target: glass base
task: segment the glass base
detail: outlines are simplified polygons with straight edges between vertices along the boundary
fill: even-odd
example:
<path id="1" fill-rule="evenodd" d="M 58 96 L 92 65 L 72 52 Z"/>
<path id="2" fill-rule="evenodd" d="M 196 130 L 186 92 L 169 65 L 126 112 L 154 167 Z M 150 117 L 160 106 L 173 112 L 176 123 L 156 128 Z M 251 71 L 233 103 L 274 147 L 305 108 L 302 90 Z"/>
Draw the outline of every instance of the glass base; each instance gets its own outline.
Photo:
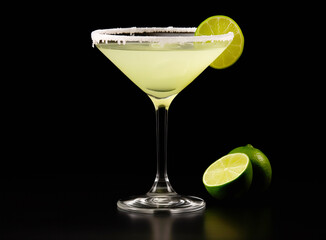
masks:
<path id="1" fill-rule="evenodd" d="M 132 212 L 153 214 L 158 213 L 164 213 L 173 214 L 191 212 L 199 211 L 205 209 L 205 201 L 200 198 L 192 196 L 184 196 L 176 194 L 153 194 L 149 193 L 149 194 L 137 196 L 130 197 L 126 199 L 122 199 L 117 202 L 118 209 L 124 211 Z"/>

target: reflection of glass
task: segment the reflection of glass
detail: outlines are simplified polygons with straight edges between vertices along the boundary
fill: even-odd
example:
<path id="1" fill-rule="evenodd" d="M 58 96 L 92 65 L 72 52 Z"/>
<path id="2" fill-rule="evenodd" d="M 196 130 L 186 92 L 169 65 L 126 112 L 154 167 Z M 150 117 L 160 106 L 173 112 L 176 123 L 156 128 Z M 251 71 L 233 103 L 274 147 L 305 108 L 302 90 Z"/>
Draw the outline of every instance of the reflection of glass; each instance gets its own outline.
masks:
<path id="1" fill-rule="evenodd" d="M 203 239 L 204 234 L 203 229 L 203 211 L 197 211 L 199 212 L 174 215 L 169 215 L 161 214 L 155 215 L 139 214 L 135 213 L 119 212 L 119 215 L 124 218 L 126 218 L 129 220 L 123 222 L 124 228 L 128 228 L 128 232 L 121 233 L 121 239 L 132 239 L 136 240 L 139 239 L 143 240 L 147 239 L 156 240 L 167 240 L 176 239 L 180 240 L 199 239 Z"/>
<path id="2" fill-rule="evenodd" d="M 132 81 L 147 94 L 152 101 L 154 105 L 156 112 L 157 154 L 157 173 L 153 186 L 147 194 L 117 201 L 118 207 L 123 210 L 135 212 L 150 213 L 161 211 L 167 211 L 172 213 L 176 213 L 197 211 L 205 208 L 205 202 L 201 199 L 197 197 L 187 196 L 183 196 L 176 193 L 170 184 L 167 173 L 167 128 L 168 120 L 167 116 L 169 107 L 175 96 L 189 84 L 223 52 L 231 42 L 233 38 L 233 33 L 221 35 L 205 36 L 194 36 L 195 28 L 132 28 L 97 30 L 92 33 L 93 44 L 107 57 Z M 119 91 L 123 94 L 123 89 Z"/>

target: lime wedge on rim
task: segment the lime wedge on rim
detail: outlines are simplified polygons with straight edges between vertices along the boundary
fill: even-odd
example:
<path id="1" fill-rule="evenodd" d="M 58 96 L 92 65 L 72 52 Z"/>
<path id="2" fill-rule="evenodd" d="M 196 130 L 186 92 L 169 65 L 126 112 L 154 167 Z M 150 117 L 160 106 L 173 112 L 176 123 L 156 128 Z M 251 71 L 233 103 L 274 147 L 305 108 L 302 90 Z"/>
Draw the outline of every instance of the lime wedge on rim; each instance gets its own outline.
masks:
<path id="1" fill-rule="evenodd" d="M 208 35 L 214 35 L 225 34 L 229 32 L 234 32 L 234 38 L 230 45 L 224 51 L 210 66 L 217 69 L 221 69 L 226 68 L 234 64 L 238 60 L 241 55 L 243 51 L 244 45 L 244 37 L 240 28 L 236 22 L 232 19 L 226 16 L 221 15 L 217 15 L 208 18 L 201 23 L 198 27 L 195 33 L 195 36 Z"/>
<path id="2" fill-rule="evenodd" d="M 205 172 L 203 176 L 203 182 L 209 194 L 218 199 L 226 199 L 239 197 L 249 190 L 252 180 L 253 173 L 252 170 L 252 166 L 249 158 L 246 154 L 242 153 L 232 153 L 234 154 L 229 154 L 219 159 L 209 166 Z"/>

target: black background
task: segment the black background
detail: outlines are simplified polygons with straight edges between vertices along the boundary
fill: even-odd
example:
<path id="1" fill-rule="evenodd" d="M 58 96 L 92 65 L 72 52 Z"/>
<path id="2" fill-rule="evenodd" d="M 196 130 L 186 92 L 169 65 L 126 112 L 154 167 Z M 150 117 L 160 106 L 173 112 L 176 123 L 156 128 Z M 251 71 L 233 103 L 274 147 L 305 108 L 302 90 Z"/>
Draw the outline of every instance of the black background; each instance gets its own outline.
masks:
<path id="1" fill-rule="evenodd" d="M 20 5 L 21 13 L 10 10 L 16 20 L 9 23 L 3 48 L 3 73 L 2 130 L 1 179 L 2 233 L 5 239 L 230 239 L 325 239 L 322 218 L 325 212 L 324 201 L 323 155 L 325 123 L 320 67 L 314 60 L 319 40 L 318 31 L 309 30 L 301 14 L 310 15 L 310 10 L 301 8 L 296 11 L 279 4 L 218 3 L 114 2 L 105 2 L 63 4 L 49 2 L 39 5 Z M 145 193 L 150 188 L 155 176 L 155 118 L 153 105 L 146 95 L 126 77 L 96 49 L 91 46 L 90 31 L 102 28 L 145 26 L 158 26 L 195 27 L 207 17 L 218 14 L 230 16 L 239 24 L 245 37 L 245 46 L 243 54 L 236 64 L 225 70 L 207 69 L 174 99 L 169 112 L 169 159 L 168 166 L 170 180 L 177 193 L 198 195 L 207 201 L 207 211 L 198 216 L 172 217 L 147 217 L 121 214 L 116 209 L 116 202 L 120 197 Z M 267 193 L 254 197 L 226 203 L 217 202 L 208 195 L 201 182 L 202 174 L 211 163 L 234 148 L 249 143 L 260 149 L 269 157 L 273 170 L 272 186 Z M 302 40 L 302 35 L 313 33 L 317 36 Z"/>

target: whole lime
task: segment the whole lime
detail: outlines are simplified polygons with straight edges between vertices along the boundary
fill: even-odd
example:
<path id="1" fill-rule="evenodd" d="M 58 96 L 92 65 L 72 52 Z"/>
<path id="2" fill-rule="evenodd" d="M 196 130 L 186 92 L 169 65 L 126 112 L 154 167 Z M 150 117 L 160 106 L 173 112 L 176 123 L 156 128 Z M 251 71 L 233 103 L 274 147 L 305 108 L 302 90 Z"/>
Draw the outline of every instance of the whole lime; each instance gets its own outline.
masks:
<path id="1" fill-rule="evenodd" d="M 232 150 L 229 154 L 234 153 L 245 153 L 249 158 L 252 164 L 253 170 L 253 177 L 251 186 L 251 190 L 255 192 L 263 192 L 267 190 L 271 183 L 272 175 L 272 170 L 270 162 L 266 155 L 263 152 L 249 144 L 245 146 L 239 147 Z"/>

